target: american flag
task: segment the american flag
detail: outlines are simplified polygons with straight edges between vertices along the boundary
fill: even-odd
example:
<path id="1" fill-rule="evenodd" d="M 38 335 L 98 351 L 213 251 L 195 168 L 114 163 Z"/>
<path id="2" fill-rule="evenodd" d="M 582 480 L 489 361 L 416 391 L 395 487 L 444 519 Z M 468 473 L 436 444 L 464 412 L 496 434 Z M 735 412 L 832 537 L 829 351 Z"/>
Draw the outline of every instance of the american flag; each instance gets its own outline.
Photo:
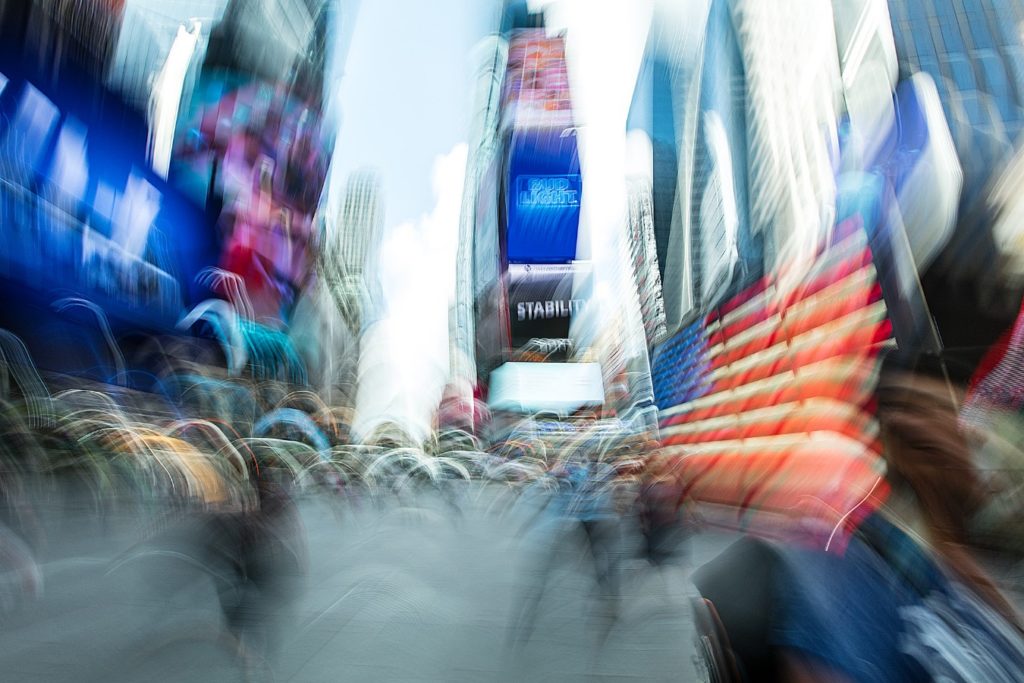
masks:
<path id="1" fill-rule="evenodd" d="M 881 494 L 883 472 L 872 398 L 877 376 L 879 352 L 893 337 L 866 234 L 857 215 L 836 226 L 829 244 L 821 248 L 797 286 L 786 286 L 779 274 L 762 278 L 677 333 L 655 351 L 654 382 L 660 417 L 663 459 L 682 482 L 685 496 L 718 512 L 713 519 L 745 528 L 758 528 L 761 523 L 816 522 L 826 530 L 839 524 L 871 494 Z"/>

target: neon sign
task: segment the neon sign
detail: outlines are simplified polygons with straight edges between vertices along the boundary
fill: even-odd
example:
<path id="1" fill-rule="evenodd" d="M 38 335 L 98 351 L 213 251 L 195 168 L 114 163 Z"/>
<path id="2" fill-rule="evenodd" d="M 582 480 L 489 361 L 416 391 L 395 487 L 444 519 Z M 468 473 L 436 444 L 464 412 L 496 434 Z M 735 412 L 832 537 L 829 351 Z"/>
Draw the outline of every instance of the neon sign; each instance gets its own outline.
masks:
<path id="1" fill-rule="evenodd" d="M 555 208 L 579 206 L 581 181 L 579 175 L 567 176 L 521 176 L 517 178 L 517 203 L 520 208 L 537 208 L 550 207 Z"/>

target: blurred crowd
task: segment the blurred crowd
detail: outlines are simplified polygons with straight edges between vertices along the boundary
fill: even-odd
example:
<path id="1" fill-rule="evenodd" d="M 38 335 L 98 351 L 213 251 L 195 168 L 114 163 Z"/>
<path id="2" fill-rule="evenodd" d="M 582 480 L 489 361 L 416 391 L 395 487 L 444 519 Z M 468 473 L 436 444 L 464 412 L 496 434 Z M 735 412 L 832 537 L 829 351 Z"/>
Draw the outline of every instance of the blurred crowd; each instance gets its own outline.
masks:
<path id="1" fill-rule="evenodd" d="M 164 403 L 84 386 L 51 387 L 12 337 L 5 338 L 3 369 L 2 600 L 4 619 L 16 624 L 48 590 L 43 567 L 73 551 L 47 541 L 83 519 L 92 520 L 97 538 L 127 519 L 135 544 L 110 559 L 105 572 L 141 571 L 154 595 L 169 599 L 197 574 L 213 580 L 224 617 L 217 638 L 227 639 L 243 661 L 270 667 L 308 570 L 308 551 L 298 506 L 303 499 L 325 500 L 341 519 L 352 511 L 418 505 L 425 491 L 439 498 L 453 521 L 484 498 L 492 514 L 517 519 L 517 534 L 549 539 L 529 562 L 536 572 L 508 629 L 512 652 L 529 634 L 566 548 L 578 548 L 593 576 L 596 629 L 607 635 L 621 614 L 622 582 L 637 560 L 652 570 L 669 565 L 693 568 L 692 616 L 698 638 L 686 644 L 713 680 L 1018 680 L 1024 665 L 1016 567 L 1020 565 L 1020 464 L 1015 413 L 985 408 L 985 430 L 971 425 L 965 406 L 977 405 L 977 387 L 964 399 L 943 376 L 938 359 L 888 357 L 879 372 L 876 400 L 885 469 L 884 480 L 825 537 L 796 514 L 786 524 L 728 531 L 737 541 L 701 568 L 686 551 L 688 540 L 715 527 L 692 488 L 701 475 L 692 459 L 641 435 L 581 429 L 574 438 L 554 443 L 527 418 L 512 437 L 487 447 L 468 431 L 441 428 L 420 444 L 393 425 L 383 425 L 361 443 L 352 443 L 348 413 L 324 406 L 314 395 L 285 385 L 182 376 Z"/>

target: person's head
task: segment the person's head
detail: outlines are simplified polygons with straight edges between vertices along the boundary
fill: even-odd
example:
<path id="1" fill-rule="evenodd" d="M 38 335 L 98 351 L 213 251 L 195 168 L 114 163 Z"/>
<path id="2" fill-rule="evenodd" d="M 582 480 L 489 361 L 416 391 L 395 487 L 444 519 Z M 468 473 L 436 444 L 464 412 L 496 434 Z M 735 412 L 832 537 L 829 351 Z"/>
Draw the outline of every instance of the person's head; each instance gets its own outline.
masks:
<path id="1" fill-rule="evenodd" d="M 966 441 L 958 426 L 958 400 L 956 392 L 942 374 L 941 367 L 934 357 L 924 356 L 909 362 L 891 355 L 883 364 L 876 393 L 878 419 L 889 481 L 895 491 L 911 489 L 931 525 L 951 540 L 962 541 L 965 520 L 982 501 L 982 487 Z"/>
<path id="2" fill-rule="evenodd" d="M 889 356 L 883 364 L 876 393 L 877 415 L 889 480 L 895 493 L 910 490 L 932 537 L 934 549 L 950 569 L 1017 628 L 1024 630 L 1016 610 L 970 553 L 967 522 L 983 501 L 984 489 L 967 442 L 960 430 L 958 418 L 959 400 L 958 393 L 946 378 L 940 360 L 933 356 L 920 356 L 909 363 L 903 358 Z"/>

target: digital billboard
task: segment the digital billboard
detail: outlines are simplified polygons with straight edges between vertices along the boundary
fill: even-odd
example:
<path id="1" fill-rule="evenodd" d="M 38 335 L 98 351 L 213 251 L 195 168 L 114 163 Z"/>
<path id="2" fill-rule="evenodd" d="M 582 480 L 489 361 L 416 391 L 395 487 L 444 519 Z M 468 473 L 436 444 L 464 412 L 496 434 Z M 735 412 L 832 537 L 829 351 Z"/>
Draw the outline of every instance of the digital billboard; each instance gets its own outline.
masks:
<path id="1" fill-rule="evenodd" d="M 506 196 L 506 234 L 507 258 L 510 263 L 565 263 L 576 258 L 577 241 L 582 193 L 582 182 L 575 131 L 570 129 L 513 130 L 509 145 Z"/>
<path id="2" fill-rule="evenodd" d="M 548 127 L 561 129 L 573 126 L 568 74 L 565 58 L 564 40 L 560 37 L 548 37 L 544 29 L 521 29 L 513 32 L 509 42 L 508 60 L 502 99 L 503 125 L 518 128 Z"/>
<path id="3" fill-rule="evenodd" d="M 319 110 L 291 93 L 285 86 L 222 72 L 204 73 L 181 131 L 172 168 L 173 180 L 207 205 L 219 209 L 218 222 L 224 245 L 219 266 L 242 277 L 255 320 L 276 327 L 286 324 L 299 294 L 313 276 L 314 215 L 326 177 L 327 160 Z"/>
<path id="4" fill-rule="evenodd" d="M 507 176 L 505 180 L 505 240 L 508 263 L 565 263 L 575 258 L 582 192 L 582 183 L 563 38 L 547 36 L 543 29 L 522 29 L 513 32 L 510 41 L 502 99 L 502 128 L 507 131 Z"/>
<path id="5" fill-rule="evenodd" d="M 667 453 L 686 454 L 683 467 L 692 499 L 728 510 L 734 523 L 764 522 L 775 517 L 811 519 L 832 526 L 879 484 L 881 475 L 877 427 L 870 404 L 880 349 L 892 340 L 892 329 L 877 274 L 863 214 L 854 213 L 834 228 L 831 241 L 820 250 L 814 267 L 800 286 L 784 290 L 777 275 L 760 278 L 738 294 L 703 315 L 656 349 L 652 377 L 661 419 L 661 435 Z"/>
<path id="6" fill-rule="evenodd" d="M 492 410 L 522 413 L 532 413 L 547 411 L 567 415 L 585 407 L 601 406 L 605 398 L 602 372 L 599 363 L 535 363 L 509 362 L 496 369 L 491 375 L 491 383 L 488 403 Z"/>
<path id="7" fill-rule="evenodd" d="M 43 91 L 38 81 L 11 73 L 3 76 L 4 87 L 0 91 L 0 199 L 0 276 L 50 297 L 82 296 L 98 304 L 109 314 L 159 327 L 174 326 L 184 307 L 201 295 L 193 277 L 204 267 L 212 264 L 216 248 L 203 212 L 150 170 L 145 158 L 145 136 L 132 134 L 145 126 L 110 95 L 103 108 L 95 108 L 66 91 Z"/>
<path id="8" fill-rule="evenodd" d="M 568 358 L 573 352 L 570 330 L 573 319 L 580 315 L 589 301 L 592 284 L 590 263 L 578 263 L 547 265 L 510 264 L 508 274 L 508 293 L 510 324 L 513 355 L 521 360 L 558 360 Z"/>

